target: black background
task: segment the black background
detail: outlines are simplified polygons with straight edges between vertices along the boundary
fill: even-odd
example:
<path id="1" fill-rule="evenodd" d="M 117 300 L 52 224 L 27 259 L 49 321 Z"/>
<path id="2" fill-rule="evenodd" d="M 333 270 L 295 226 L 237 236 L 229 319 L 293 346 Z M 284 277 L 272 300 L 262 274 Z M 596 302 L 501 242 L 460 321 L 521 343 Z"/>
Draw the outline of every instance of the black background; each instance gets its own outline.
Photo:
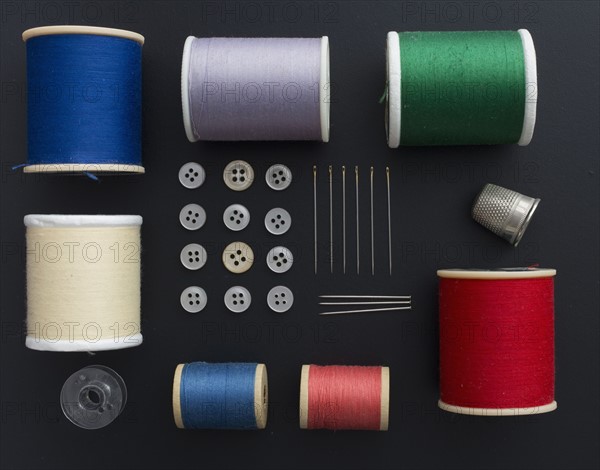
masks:
<path id="1" fill-rule="evenodd" d="M 1 1 L 1 244 L 1 467 L 6 468 L 296 468 L 311 467 L 368 468 L 599 468 L 599 388 L 598 215 L 599 199 L 598 2 L 582 1 L 493 2 L 299 1 L 281 2 L 23 2 Z M 100 25 L 134 30 L 144 35 L 144 176 L 104 177 L 98 184 L 84 177 L 26 176 L 9 168 L 26 159 L 25 47 L 21 40 L 22 30 L 41 25 L 67 23 Z M 529 28 L 537 48 L 540 90 L 537 127 L 532 144 L 524 149 L 517 146 L 387 149 L 382 106 L 377 103 L 384 86 L 386 33 L 391 30 L 443 30 L 518 29 Z M 544 415 L 500 419 L 460 416 L 438 411 L 437 283 L 436 269 L 443 267 L 495 267 L 533 265 L 556 268 L 556 355 L 558 411 Z M 89 355 L 34 352 L 25 348 L 22 327 L 25 311 L 23 214 L 54 213 L 143 214 L 143 346 L 134 349 Z M 188 143 L 183 129 L 180 106 L 180 60 L 186 36 L 330 36 L 333 90 L 331 143 Z M 260 432 L 180 431 L 174 426 L 171 408 L 172 374 L 177 363 L 195 361 L 262 361 L 268 365 L 271 398 L 268 428 Z M 391 425 L 388 433 L 300 431 L 297 412 L 301 364 L 384 364 L 391 367 Z M 63 418 L 57 401 L 63 381 L 78 368 L 95 363 L 111 366 L 125 378 L 130 396 L 126 411 L 111 425 L 99 431 L 82 431 Z M 516 250 L 470 220 L 470 205 L 478 190 L 490 181 L 543 200 L 520 246 Z M 341 271 L 341 165 L 361 167 L 361 216 L 368 221 L 368 167 L 375 166 L 376 276 L 369 275 L 369 225 L 361 224 L 362 274 L 354 274 L 354 212 L 348 212 L 348 275 Z M 328 318 L 318 317 L 318 293 L 412 294 L 414 308 L 411 312 Z M 239 238 L 253 245 L 259 262 L 240 278 L 225 272 L 219 257 L 224 245 Z M 253 164 L 258 180 L 245 193 L 230 192 L 221 181 L 224 164 L 239 157 Z M 312 165 L 319 165 L 320 263 L 318 276 L 312 273 Z M 335 165 L 335 274 L 328 273 L 327 164 Z M 263 260 L 267 250 L 278 243 L 290 247 L 296 256 L 293 269 L 283 276 L 270 273 Z M 394 275 L 388 276 L 384 166 L 392 169 Z M 276 284 L 288 285 L 297 297 L 293 311 L 277 316 L 266 307 L 265 293 Z M 245 231 L 235 236 L 222 225 L 222 210 L 232 202 L 247 205 L 253 220 Z M 284 207 L 292 213 L 293 229 L 280 239 L 267 234 L 261 219 L 274 206 Z M 179 262 L 179 250 L 189 242 L 201 242 L 209 251 L 209 263 L 198 273 L 187 272 Z M 208 309 L 197 315 L 186 314 L 179 305 L 179 292 L 189 285 L 202 285 L 209 295 Z M 198 233 L 186 232 L 177 221 L 181 206 L 196 201 L 207 209 L 208 224 Z M 254 305 L 243 315 L 231 314 L 223 305 L 224 290 L 238 283 L 251 290 Z M 203 188 L 186 191 L 177 180 L 178 167 L 188 161 L 200 161 L 209 174 Z M 293 170 L 293 186 L 276 194 L 264 184 L 264 170 L 279 161 Z"/>

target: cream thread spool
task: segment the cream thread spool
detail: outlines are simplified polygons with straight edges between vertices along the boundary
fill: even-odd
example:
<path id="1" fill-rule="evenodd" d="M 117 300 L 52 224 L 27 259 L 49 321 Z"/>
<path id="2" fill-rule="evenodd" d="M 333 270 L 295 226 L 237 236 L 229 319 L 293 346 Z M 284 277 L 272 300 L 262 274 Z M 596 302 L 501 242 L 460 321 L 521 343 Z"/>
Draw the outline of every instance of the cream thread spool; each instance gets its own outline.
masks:
<path id="1" fill-rule="evenodd" d="M 141 247 L 140 236 L 142 217 L 135 215 L 27 215 L 24 219 L 27 243 L 27 329 L 26 346 L 31 349 L 47 351 L 96 351 L 120 349 L 137 346 L 142 343 L 140 319 L 140 287 L 141 283 L 140 254 Z"/>

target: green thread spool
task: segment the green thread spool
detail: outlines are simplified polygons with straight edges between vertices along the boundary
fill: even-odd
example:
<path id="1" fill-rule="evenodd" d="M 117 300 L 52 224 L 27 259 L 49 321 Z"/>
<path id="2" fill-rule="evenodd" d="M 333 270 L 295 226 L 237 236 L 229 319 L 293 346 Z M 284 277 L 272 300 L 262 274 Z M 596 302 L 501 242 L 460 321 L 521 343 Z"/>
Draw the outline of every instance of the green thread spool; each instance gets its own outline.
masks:
<path id="1" fill-rule="evenodd" d="M 535 49 L 530 33 L 524 29 L 517 31 L 445 32 L 389 32 L 387 40 L 387 62 L 386 123 L 388 144 L 392 149 L 401 146 L 446 145 L 484 145 L 517 143 L 522 146 L 528 145 L 532 139 L 536 118 L 537 96 L 537 70 Z"/>

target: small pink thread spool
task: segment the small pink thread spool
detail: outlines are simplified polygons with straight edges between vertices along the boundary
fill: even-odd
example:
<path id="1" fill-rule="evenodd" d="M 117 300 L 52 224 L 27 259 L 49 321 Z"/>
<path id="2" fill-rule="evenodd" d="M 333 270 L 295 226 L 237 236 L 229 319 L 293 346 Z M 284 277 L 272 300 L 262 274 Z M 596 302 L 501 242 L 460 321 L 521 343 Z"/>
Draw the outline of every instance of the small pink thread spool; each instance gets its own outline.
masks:
<path id="1" fill-rule="evenodd" d="M 384 431 L 388 429 L 389 417 L 389 368 L 381 366 L 331 366 L 303 365 L 301 375 L 300 398 L 300 428 L 305 429 L 357 430 L 373 430 Z"/>

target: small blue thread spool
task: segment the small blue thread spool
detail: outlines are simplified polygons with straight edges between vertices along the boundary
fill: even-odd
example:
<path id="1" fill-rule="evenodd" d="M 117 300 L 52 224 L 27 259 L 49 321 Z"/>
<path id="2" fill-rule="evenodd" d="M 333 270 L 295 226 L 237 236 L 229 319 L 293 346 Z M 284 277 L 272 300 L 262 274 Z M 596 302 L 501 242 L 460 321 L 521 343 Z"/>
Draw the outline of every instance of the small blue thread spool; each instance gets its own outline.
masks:
<path id="1" fill-rule="evenodd" d="M 268 408 L 268 389 L 267 372 L 265 364 L 249 363 L 213 363 L 195 362 L 186 364 L 179 364 L 175 371 L 173 386 L 173 412 L 176 425 L 181 429 L 225 429 L 248 430 L 262 429 L 266 427 Z"/>
<path id="2" fill-rule="evenodd" d="M 141 158 L 141 73 L 143 36 L 133 32 L 116 29 L 82 26 L 49 26 L 26 30 L 23 34 L 27 49 L 28 113 L 28 159 L 23 172 L 32 173 L 63 172 L 144 173 Z"/>

